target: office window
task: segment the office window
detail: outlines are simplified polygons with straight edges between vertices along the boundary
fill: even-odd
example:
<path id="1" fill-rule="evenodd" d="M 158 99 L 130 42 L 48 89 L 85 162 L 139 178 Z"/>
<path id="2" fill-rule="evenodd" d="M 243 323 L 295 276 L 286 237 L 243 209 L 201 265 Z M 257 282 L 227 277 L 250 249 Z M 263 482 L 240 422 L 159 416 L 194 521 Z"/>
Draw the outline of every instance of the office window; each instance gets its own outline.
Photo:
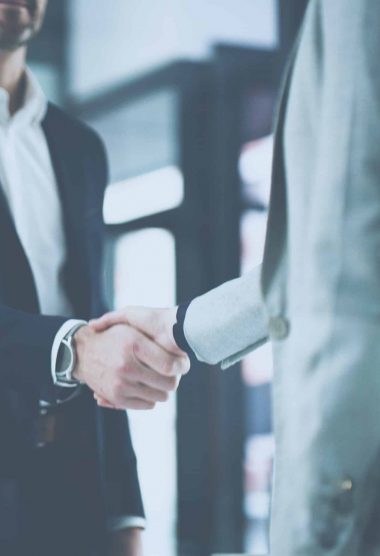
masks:
<path id="1" fill-rule="evenodd" d="M 106 190 L 103 214 L 109 231 L 108 260 L 106 267 L 107 289 L 111 303 L 117 308 L 129 305 L 138 305 L 158 307 L 176 305 L 176 278 L 177 268 L 175 235 L 161 222 L 161 216 L 181 206 L 184 200 L 184 178 L 178 163 L 180 157 L 177 136 L 177 91 L 170 86 L 155 85 L 137 95 L 120 94 L 116 101 L 113 95 L 104 98 L 93 108 L 87 109 L 85 118 L 100 134 L 106 145 L 109 160 L 111 183 Z M 146 552 L 151 556 L 172 556 L 176 555 L 177 499 L 177 444 L 176 439 L 177 401 L 173 394 L 168 404 L 160 404 L 151 412 L 129 412 L 131 431 L 138 462 L 141 486 L 149 526 L 146 532 Z"/>
<path id="2" fill-rule="evenodd" d="M 138 460 L 141 485 L 149 527 L 146 533 L 146 542 L 147 554 L 157 556 L 173 556 L 175 552 L 177 502 L 176 493 L 177 480 L 176 473 L 176 398 L 174 393 L 168 403 L 159 405 L 151 412 L 129 412 L 133 441 Z M 125 234 L 116 242 L 115 249 L 114 296 L 116 308 L 132 305 L 156 306 L 162 307 L 175 305 L 175 241 L 172 234 L 164 229 L 154 228 L 147 228 Z"/>
<path id="3" fill-rule="evenodd" d="M 176 116 L 178 108 L 178 96 L 175 90 L 169 87 L 159 89 L 153 92 L 144 94 L 131 101 L 123 100 L 122 94 L 118 103 L 114 106 L 100 103 L 96 115 L 90 117 L 89 122 L 99 132 L 107 147 L 111 176 L 111 182 L 115 183 L 159 169 L 176 164 L 180 157 L 179 153 L 180 147 L 178 143 L 178 124 Z"/>
<path id="4" fill-rule="evenodd" d="M 104 219 L 107 224 L 116 224 L 126 222 L 130 222 L 134 220 L 176 208 L 183 202 L 184 196 L 184 185 L 182 173 L 176 166 L 167 166 L 135 177 L 120 181 L 109 186 L 106 191 L 104 207 Z"/>

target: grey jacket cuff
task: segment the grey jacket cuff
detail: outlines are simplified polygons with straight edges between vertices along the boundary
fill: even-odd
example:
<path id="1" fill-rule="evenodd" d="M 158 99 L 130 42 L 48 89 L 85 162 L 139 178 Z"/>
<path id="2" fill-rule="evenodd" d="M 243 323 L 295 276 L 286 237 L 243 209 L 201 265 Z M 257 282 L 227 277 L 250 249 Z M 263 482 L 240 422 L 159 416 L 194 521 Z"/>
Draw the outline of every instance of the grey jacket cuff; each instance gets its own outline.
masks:
<path id="1" fill-rule="evenodd" d="M 186 353 L 192 359 L 196 359 L 194 352 L 188 342 L 185 335 L 184 330 L 184 324 L 187 312 L 191 302 L 187 302 L 179 305 L 176 316 L 177 318 L 175 325 L 173 327 L 173 335 L 176 343 L 179 348 Z"/>
<path id="2" fill-rule="evenodd" d="M 198 360 L 211 364 L 220 364 L 222 361 L 225 368 L 235 363 L 244 357 L 249 352 L 259 347 L 268 340 L 268 333 L 267 318 L 262 298 L 261 287 L 261 267 L 257 267 L 252 271 L 240 278 L 226 283 L 192 301 L 187 309 L 183 329 L 185 338 Z"/>

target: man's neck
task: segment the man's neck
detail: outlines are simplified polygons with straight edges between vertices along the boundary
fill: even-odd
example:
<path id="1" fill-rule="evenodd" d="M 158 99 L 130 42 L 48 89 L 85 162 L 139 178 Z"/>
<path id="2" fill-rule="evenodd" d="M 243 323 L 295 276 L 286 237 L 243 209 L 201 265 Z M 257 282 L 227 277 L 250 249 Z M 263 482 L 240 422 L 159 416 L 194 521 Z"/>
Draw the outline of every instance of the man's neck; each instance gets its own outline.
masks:
<path id="1" fill-rule="evenodd" d="M 22 106 L 25 93 L 25 70 L 26 48 L 20 48 L 12 52 L 2 51 L 0 49 L 0 88 L 4 89 L 8 92 L 10 100 L 9 110 L 12 115 Z"/>

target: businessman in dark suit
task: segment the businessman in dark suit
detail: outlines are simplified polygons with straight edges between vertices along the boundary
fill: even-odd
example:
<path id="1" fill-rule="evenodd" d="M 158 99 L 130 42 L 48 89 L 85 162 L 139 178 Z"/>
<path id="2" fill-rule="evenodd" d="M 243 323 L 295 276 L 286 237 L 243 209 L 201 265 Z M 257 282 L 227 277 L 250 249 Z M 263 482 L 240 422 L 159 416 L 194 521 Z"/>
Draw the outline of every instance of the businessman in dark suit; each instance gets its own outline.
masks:
<path id="1" fill-rule="evenodd" d="M 169 353 L 129 326 L 116 326 L 103 333 L 96 333 L 86 323 L 105 311 L 101 290 L 101 257 L 103 237 L 102 208 L 104 190 L 107 183 L 107 166 L 104 148 L 95 133 L 48 102 L 35 79 L 25 66 L 26 45 L 42 26 L 47 0 L 0 0 L 0 381 L 0 556 L 92 556 L 108 554 L 115 556 L 138 556 L 142 553 L 141 530 L 144 526 L 144 514 L 126 413 L 97 408 L 90 389 L 101 393 L 116 406 L 138 409 L 150 409 L 178 385 L 176 375 L 186 371 L 189 363 L 178 353 Z"/>

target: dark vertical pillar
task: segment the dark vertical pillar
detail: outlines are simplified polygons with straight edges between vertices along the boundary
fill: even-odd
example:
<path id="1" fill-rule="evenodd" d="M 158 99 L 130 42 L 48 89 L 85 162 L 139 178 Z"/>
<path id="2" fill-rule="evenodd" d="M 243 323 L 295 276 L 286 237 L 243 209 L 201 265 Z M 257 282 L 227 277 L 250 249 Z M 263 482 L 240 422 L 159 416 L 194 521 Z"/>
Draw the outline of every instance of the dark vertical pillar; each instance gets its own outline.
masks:
<path id="1" fill-rule="evenodd" d="M 210 163 L 213 159 L 210 132 L 212 121 L 212 109 L 209 65 L 199 66 L 188 67 L 183 77 L 180 97 L 178 139 L 181 150 L 180 163 L 185 183 L 185 202 L 182 210 L 178 211 L 176 229 L 177 253 L 177 294 L 179 303 L 191 299 L 210 288 L 212 275 L 210 233 L 211 227 L 209 205 Z M 214 412 L 213 372 L 206 366 L 195 362 L 190 373 L 182 380 L 178 395 L 177 429 L 178 433 L 178 553 L 182 556 L 210 556 L 213 530 L 214 470 L 212 460 L 215 427 L 213 421 Z"/>

